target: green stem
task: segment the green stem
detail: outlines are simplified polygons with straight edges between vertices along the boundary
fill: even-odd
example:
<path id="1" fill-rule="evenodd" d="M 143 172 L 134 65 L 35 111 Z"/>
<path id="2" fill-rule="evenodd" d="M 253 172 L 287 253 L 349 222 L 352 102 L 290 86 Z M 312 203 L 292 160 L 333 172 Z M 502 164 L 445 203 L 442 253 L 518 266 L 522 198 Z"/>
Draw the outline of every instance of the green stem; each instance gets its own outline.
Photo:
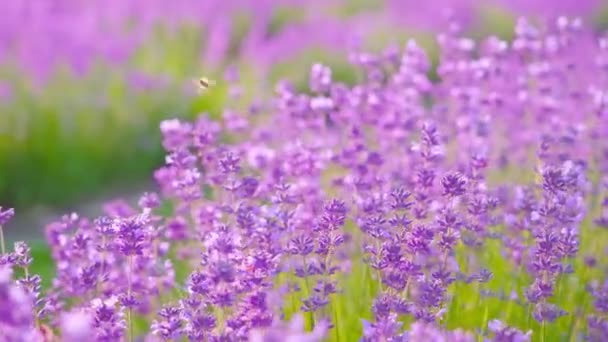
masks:
<path id="1" fill-rule="evenodd" d="M 530 321 L 532 308 L 532 304 L 528 304 L 527 307 L 526 321 L 526 325 L 529 330 L 530 327 Z"/>
<path id="2" fill-rule="evenodd" d="M 2 226 L 0 226 L 0 242 L 1 254 L 5 254 L 5 244 L 3 230 Z"/>
<path id="3" fill-rule="evenodd" d="M 128 268 L 127 279 L 128 285 L 127 296 L 130 301 L 132 283 L 131 277 L 132 269 L 132 256 L 128 256 Z M 134 340 L 133 337 L 133 328 L 132 309 L 130 305 L 127 311 L 128 329 L 129 341 L 131 342 Z"/>
<path id="4" fill-rule="evenodd" d="M 103 246 L 103 250 L 101 252 L 101 262 L 99 275 L 98 279 L 96 283 L 96 287 L 95 294 L 97 294 L 100 292 L 104 277 L 105 267 L 105 255 L 106 241 L 106 237 L 104 234 L 102 237 L 102 241 L 101 245 Z"/>
<path id="5" fill-rule="evenodd" d="M 305 271 L 304 282 L 306 293 L 306 297 L 310 297 L 312 294 L 311 289 L 310 291 L 309 278 L 307 272 L 308 268 L 307 267 L 307 261 L 305 256 L 303 256 L 304 267 Z M 310 326 L 311 332 L 315 325 L 314 312 L 311 311 L 309 316 L 310 322 Z"/>
<path id="6" fill-rule="evenodd" d="M 340 341 L 339 328 L 339 320 L 338 322 L 339 317 L 338 310 L 339 310 L 337 301 L 336 301 L 333 306 L 334 318 L 334 329 L 335 333 L 336 341 Z"/>
<path id="7" fill-rule="evenodd" d="M 541 342 L 544 342 L 545 340 L 545 322 L 544 320 L 541 324 Z"/>
<path id="8" fill-rule="evenodd" d="M 569 341 L 574 341 L 576 337 L 576 330 L 578 326 L 580 317 L 585 315 L 587 313 L 588 303 L 586 299 L 586 291 L 579 291 L 576 296 L 576 303 L 582 306 L 582 315 L 576 314 L 572 315 L 569 332 Z M 580 279 L 583 284 L 587 283 L 587 269 L 586 265 L 583 269 Z"/>

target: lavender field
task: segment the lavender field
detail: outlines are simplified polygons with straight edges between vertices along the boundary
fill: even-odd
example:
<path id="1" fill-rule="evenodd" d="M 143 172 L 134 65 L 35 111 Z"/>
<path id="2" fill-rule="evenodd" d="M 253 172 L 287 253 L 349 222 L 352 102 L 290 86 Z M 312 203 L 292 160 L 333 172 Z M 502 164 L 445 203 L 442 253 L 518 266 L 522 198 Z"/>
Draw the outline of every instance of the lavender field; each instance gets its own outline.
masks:
<path id="1" fill-rule="evenodd" d="M 608 339 L 608 57 L 607 4 L 597 1 L 385 1 L 194 1 L 28 1 L 0 2 L 0 291 L 0 341 L 139 341 L 280 342 L 360 341 L 369 342 L 445 342 L 604 341 Z M 66 214 L 40 228 L 17 224 L 20 213 L 38 205 L 64 209 Z M 104 197 L 110 190 L 137 200 L 107 198 L 91 216 L 72 212 L 88 198 Z M 196 81 L 201 75 L 216 82 L 202 90 Z M 13 241 L 25 230 L 32 233 L 28 241 Z M 134 187 L 147 189 L 133 196 Z"/>

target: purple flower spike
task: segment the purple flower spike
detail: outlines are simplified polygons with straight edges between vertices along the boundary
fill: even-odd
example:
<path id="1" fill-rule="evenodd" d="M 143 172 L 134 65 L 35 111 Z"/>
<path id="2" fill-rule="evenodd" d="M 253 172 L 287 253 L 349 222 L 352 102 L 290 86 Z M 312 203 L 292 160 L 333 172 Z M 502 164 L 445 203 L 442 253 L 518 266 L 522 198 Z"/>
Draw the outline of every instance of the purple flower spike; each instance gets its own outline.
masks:
<path id="1" fill-rule="evenodd" d="M 32 261 L 31 252 L 30 248 L 24 241 L 18 241 L 20 242 L 15 242 L 14 247 L 14 253 L 13 255 L 15 259 L 15 265 L 24 268 L 29 267 Z"/>
<path id="2" fill-rule="evenodd" d="M 314 64 L 312 67 L 310 77 L 310 89 L 315 92 L 319 93 L 323 93 L 328 91 L 332 81 L 332 73 L 330 68 L 321 64 Z"/>
<path id="3" fill-rule="evenodd" d="M 537 303 L 534 309 L 533 316 L 538 322 L 548 322 L 550 323 L 554 321 L 558 318 L 565 315 L 566 313 L 565 311 L 552 304 L 546 303 Z"/>
<path id="4" fill-rule="evenodd" d="M 419 341 L 456 342 L 471 342 L 475 341 L 474 336 L 461 330 L 449 331 L 445 331 L 431 324 L 417 321 L 413 323 L 410 329 L 407 333 L 407 341 Z"/>
<path id="5" fill-rule="evenodd" d="M 441 181 L 441 184 L 443 188 L 443 195 L 446 196 L 455 197 L 463 195 L 466 191 L 466 186 L 467 182 L 465 177 L 461 174 L 457 172 L 453 172 L 444 176 Z"/>
<path id="6" fill-rule="evenodd" d="M 296 314 L 288 324 L 281 323 L 277 322 L 269 328 L 265 329 L 255 329 L 250 332 L 249 337 L 249 342 L 278 342 L 283 341 L 306 342 L 321 342 L 327 333 L 328 327 L 327 322 L 323 321 L 318 322 L 312 332 L 307 333 L 304 328 L 304 317 Z"/>
<path id="7" fill-rule="evenodd" d="M 73 311 L 62 314 L 60 325 L 61 337 L 63 341 L 70 342 L 76 342 L 89 339 L 94 334 L 93 325 L 93 316 L 89 313 L 82 311 L 75 310 Z"/>
<path id="8" fill-rule="evenodd" d="M 41 336 L 34 326 L 34 315 L 32 299 L 22 288 L 12 283 L 12 272 L 10 268 L 0 265 L 0 339 L 8 341 L 20 341 L 24 340 L 29 341 L 41 340 Z"/>
<path id="9" fill-rule="evenodd" d="M 10 208 L 3 210 L 1 206 L 0 207 L 0 226 L 6 225 L 13 217 L 14 215 L 14 209 Z"/>
<path id="10" fill-rule="evenodd" d="M 144 193 L 141 197 L 138 203 L 141 208 L 146 209 L 152 209 L 158 207 L 160 204 L 160 200 L 157 194 L 155 193 Z"/>
<path id="11" fill-rule="evenodd" d="M 542 182 L 543 189 L 549 192 L 554 193 L 565 190 L 566 184 L 564 177 L 563 172 L 561 168 L 553 167 L 547 167 L 542 171 L 543 183 Z"/>
<path id="12" fill-rule="evenodd" d="M 499 320 L 491 320 L 488 324 L 488 330 L 494 334 L 493 341 L 498 342 L 527 342 L 531 341 L 531 337 L 532 333 L 531 331 L 524 333 L 516 328 L 510 327 L 501 321 Z"/>
<path id="13" fill-rule="evenodd" d="M 151 328 L 153 334 L 159 336 L 164 340 L 173 340 L 178 339 L 181 333 L 182 327 L 182 323 L 180 315 L 181 313 L 181 309 L 176 307 L 165 307 L 160 310 L 158 314 L 162 319 L 152 323 Z"/>

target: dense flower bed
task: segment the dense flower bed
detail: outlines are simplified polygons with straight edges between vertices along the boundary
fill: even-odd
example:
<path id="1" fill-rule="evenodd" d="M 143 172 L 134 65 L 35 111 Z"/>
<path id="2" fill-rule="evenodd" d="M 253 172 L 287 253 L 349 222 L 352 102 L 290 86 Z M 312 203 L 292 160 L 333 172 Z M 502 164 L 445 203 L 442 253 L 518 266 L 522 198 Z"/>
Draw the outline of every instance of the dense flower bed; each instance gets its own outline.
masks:
<path id="1" fill-rule="evenodd" d="M 166 120 L 160 125 L 167 163 L 153 174 L 160 192 L 144 194 L 136 206 L 118 200 L 105 206 L 105 216 L 90 219 L 71 214 L 45 228 L 57 268 L 51 287 L 42 292 L 40 277 L 28 271 L 32 262 L 27 244 L 18 242 L 11 251 L 2 250 L 0 273 L 0 336 L 7 341 L 52 340 L 81 341 L 93 336 L 102 341 L 136 340 L 253 341 L 354 341 L 454 341 L 601 340 L 608 332 L 604 250 L 608 241 L 604 228 L 608 227 L 608 92 L 608 36 L 591 31 L 579 20 L 560 19 L 540 27 L 519 19 L 512 43 L 491 36 L 479 42 L 461 36 L 457 28 L 437 36 L 442 54 L 436 71 L 440 81 L 433 83 L 427 78 L 431 64 L 424 50 L 411 40 L 403 49 L 389 48 L 377 55 L 353 49 L 348 58 L 360 72 L 358 84 L 350 86 L 333 81 L 331 69 L 319 63 L 311 67 L 309 92 L 298 92 L 286 81 L 276 85 L 274 98 L 244 109 L 232 108 L 217 122 L 203 114 L 195 121 Z M 0 209 L 0 227 L 13 217 L 13 210 Z M 238 77 L 232 74 L 229 86 L 238 88 Z"/>

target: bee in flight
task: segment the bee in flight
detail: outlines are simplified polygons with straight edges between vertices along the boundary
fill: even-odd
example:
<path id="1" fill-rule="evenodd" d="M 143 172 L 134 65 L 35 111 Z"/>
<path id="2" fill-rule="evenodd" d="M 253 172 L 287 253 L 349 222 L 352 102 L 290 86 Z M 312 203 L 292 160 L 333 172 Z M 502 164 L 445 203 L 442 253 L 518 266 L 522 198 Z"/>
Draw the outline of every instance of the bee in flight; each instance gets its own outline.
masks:
<path id="1" fill-rule="evenodd" d="M 200 92 L 203 92 L 209 89 L 210 87 L 215 85 L 215 81 L 213 80 L 211 80 L 205 77 L 200 77 L 196 83 L 198 87 Z"/>

